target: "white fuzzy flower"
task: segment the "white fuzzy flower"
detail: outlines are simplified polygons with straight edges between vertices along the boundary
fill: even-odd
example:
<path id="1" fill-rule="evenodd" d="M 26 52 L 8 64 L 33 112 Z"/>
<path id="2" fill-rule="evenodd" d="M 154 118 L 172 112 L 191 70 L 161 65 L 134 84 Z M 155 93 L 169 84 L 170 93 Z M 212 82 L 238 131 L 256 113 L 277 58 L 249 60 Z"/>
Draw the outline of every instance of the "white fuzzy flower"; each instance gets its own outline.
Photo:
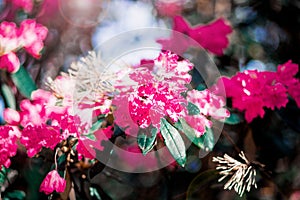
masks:
<path id="1" fill-rule="evenodd" d="M 218 180 L 220 182 L 226 178 L 226 177 L 231 176 L 224 186 L 224 190 L 225 189 L 231 190 L 232 188 L 241 196 L 243 195 L 245 191 L 248 191 L 248 193 L 253 185 L 256 189 L 257 187 L 256 181 L 255 179 L 256 175 L 256 171 L 249 161 L 248 161 L 243 152 L 242 151 L 239 155 L 245 162 L 246 163 L 242 163 L 238 161 L 226 154 L 222 157 L 213 157 L 213 162 L 217 162 L 218 164 L 217 168 L 215 169 L 220 170 L 219 174 L 223 176 Z"/>

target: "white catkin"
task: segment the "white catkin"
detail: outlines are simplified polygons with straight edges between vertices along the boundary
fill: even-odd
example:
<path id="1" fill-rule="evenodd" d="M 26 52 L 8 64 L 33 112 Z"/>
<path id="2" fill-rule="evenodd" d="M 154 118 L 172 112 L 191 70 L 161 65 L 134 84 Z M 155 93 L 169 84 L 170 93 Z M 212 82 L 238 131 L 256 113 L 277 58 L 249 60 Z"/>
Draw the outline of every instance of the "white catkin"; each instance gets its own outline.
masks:
<path id="1" fill-rule="evenodd" d="M 220 182 L 223 181 L 226 177 L 230 177 L 230 179 L 225 183 L 224 188 L 229 190 L 234 189 L 236 193 L 240 196 L 242 196 L 246 190 L 248 193 L 253 185 L 256 189 L 257 187 L 256 181 L 255 179 L 256 175 L 256 171 L 250 164 L 243 151 L 239 155 L 245 163 L 242 163 L 238 161 L 226 154 L 222 157 L 218 156 L 219 157 L 213 157 L 212 161 L 218 163 L 216 169 L 220 171 L 219 174 L 223 176 L 217 180 Z"/>

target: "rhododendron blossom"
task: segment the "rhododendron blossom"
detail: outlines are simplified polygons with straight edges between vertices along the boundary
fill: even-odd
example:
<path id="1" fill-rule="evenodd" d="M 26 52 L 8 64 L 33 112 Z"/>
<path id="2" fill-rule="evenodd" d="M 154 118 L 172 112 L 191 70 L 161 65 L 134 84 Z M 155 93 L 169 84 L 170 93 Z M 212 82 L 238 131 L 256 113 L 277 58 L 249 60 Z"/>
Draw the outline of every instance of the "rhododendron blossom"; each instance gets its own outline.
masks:
<path id="1" fill-rule="evenodd" d="M 185 120 L 186 120 L 188 124 L 196 130 L 196 134 L 198 137 L 202 135 L 206 132 L 206 127 L 211 128 L 212 126 L 212 122 L 206 117 L 211 117 L 218 120 L 225 120 L 230 114 L 228 110 L 224 108 L 225 104 L 225 100 L 221 97 L 214 94 L 210 91 L 206 89 L 206 90 L 201 91 L 193 90 L 188 92 L 187 94 L 187 98 L 188 102 L 192 103 L 198 107 L 201 114 L 197 115 L 189 115 L 185 116 Z"/>
<path id="2" fill-rule="evenodd" d="M 32 11 L 33 7 L 33 0 L 6 0 L 6 1 L 11 3 L 14 10 L 15 9 L 23 9 L 25 12 L 30 13 Z"/>
<path id="3" fill-rule="evenodd" d="M 160 128 L 160 118 L 167 116 L 171 118 L 175 122 L 185 114 L 185 106 L 187 102 L 180 93 L 187 90 L 184 84 L 188 84 L 191 80 L 191 76 L 187 73 L 194 67 L 188 60 L 179 60 L 178 56 L 168 51 L 161 53 L 154 61 L 154 65 L 152 69 L 145 67 L 138 67 L 128 74 L 129 78 L 134 82 L 132 83 L 127 81 L 121 81 L 121 84 L 116 87 L 120 89 L 121 93 L 113 100 L 113 104 L 117 106 L 115 113 L 116 118 L 115 122 L 123 128 L 127 127 L 126 132 L 132 132 L 135 128 L 136 125 L 141 128 L 149 127 L 151 124 L 158 129 Z M 124 102 L 128 102 L 128 108 L 129 112 L 124 111 L 121 107 Z M 126 113 L 130 115 L 126 117 Z"/>
<path id="4" fill-rule="evenodd" d="M 181 16 L 177 16 L 173 18 L 173 28 L 174 32 L 169 39 L 165 40 L 158 40 L 158 42 L 162 44 L 164 49 L 176 50 L 176 53 L 181 54 L 191 47 L 196 45 L 194 41 L 198 43 L 204 48 L 214 54 L 218 55 L 222 55 L 224 50 L 229 44 L 228 37 L 226 36 L 232 32 L 232 28 L 227 24 L 225 20 L 221 18 L 207 25 L 200 25 L 195 27 L 191 27 L 189 23 Z M 188 36 L 188 37 L 184 39 L 181 36 L 179 39 L 178 32 L 182 33 Z"/>
<path id="5" fill-rule="evenodd" d="M 57 171 L 58 170 L 51 170 L 46 176 L 42 183 L 41 183 L 39 191 L 42 192 L 43 192 L 48 195 L 54 192 L 55 191 L 59 193 L 64 192 L 64 191 L 66 187 L 66 180 L 59 175 Z"/>
<path id="6" fill-rule="evenodd" d="M 264 108 L 269 108 L 273 110 L 277 108 L 285 107 L 288 101 L 288 94 L 290 94 L 295 100 L 298 106 L 300 105 L 300 101 L 298 89 L 300 85 L 300 81 L 294 77 L 298 70 L 298 65 L 288 61 L 287 63 L 278 66 L 277 72 L 259 72 L 256 70 L 246 70 L 246 71 L 237 73 L 236 75 L 230 78 L 223 77 L 220 81 L 223 81 L 226 91 L 227 96 L 232 98 L 232 107 L 240 110 L 245 112 L 245 118 L 249 123 L 257 116 L 263 117 L 265 113 Z"/>
<path id="7" fill-rule="evenodd" d="M 35 58 L 39 58 L 41 54 L 41 50 L 42 50 L 44 46 L 43 42 L 47 35 L 48 29 L 40 24 L 36 23 L 36 21 L 32 19 L 27 19 L 21 22 L 20 28 L 17 28 L 16 24 L 12 22 L 5 22 L 5 21 L 0 24 L 0 69 L 6 69 L 8 72 L 13 73 L 17 72 L 20 66 L 20 62 L 15 52 L 22 48 L 26 48 L 24 49 Z"/>
<path id="8" fill-rule="evenodd" d="M 7 168 L 9 167 L 11 163 L 10 158 L 16 155 L 17 147 L 18 147 L 16 143 L 17 137 L 14 133 L 13 135 L 13 128 L 8 126 L 1 126 L 0 129 L 0 166 L 4 166 Z"/>

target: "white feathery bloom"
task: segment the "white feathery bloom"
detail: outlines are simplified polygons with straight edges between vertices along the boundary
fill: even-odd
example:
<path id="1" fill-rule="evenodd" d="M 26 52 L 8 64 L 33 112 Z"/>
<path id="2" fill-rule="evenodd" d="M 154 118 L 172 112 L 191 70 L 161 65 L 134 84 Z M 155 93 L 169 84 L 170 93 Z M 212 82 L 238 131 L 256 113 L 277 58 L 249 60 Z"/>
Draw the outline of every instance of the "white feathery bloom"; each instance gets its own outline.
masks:
<path id="1" fill-rule="evenodd" d="M 217 168 L 215 169 L 220 170 L 219 174 L 223 176 L 218 180 L 220 182 L 226 178 L 226 177 L 230 177 L 230 178 L 226 183 L 224 186 L 224 190 L 225 189 L 231 190 L 232 188 L 241 196 L 243 195 L 245 191 L 250 191 L 252 186 L 256 187 L 257 189 L 256 179 L 255 181 L 256 175 L 256 171 L 249 161 L 248 160 L 243 152 L 241 151 L 242 152 L 238 155 L 243 159 L 244 163 L 238 161 L 226 154 L 222 157 L 213 157 L 213 162 L 217 162 L 218 164 Z"/>

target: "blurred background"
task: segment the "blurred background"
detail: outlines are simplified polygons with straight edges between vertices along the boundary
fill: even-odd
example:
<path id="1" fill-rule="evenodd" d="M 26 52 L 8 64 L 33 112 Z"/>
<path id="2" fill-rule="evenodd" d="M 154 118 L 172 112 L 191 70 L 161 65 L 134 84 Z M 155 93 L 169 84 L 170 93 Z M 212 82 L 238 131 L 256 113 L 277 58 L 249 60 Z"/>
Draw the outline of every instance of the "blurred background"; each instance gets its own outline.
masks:
<path id="1" fill-rule="evenodd" d="M 222 56 L 214 56 L 214 61 L 222 74 L 229 76 L 247 69 L 257 69 L 261 71 L 275 71 L 278 64 L 291 60 L 300 65 L 300 0 L 149 0 L 141 1 L 109 0 L 34 0 L 35 6 L 31 14 L 19 11 L 15 19 L 20 20 L 33 16 L 50 30 L 45 43 L 45 49 L 42 58 L 36 61 L 23 55 L 21 61 L 39 86 L 47 90 L 46 81 L 48 77 L 54 78 L 62 72 L 66 72 L 72 62 L 96 47 L 106 40 L 122 32 L 143 27 L 159 27 L 172 28 L 172 16 L 183 15 L 192 25 L 205 24 L 221 17 L 227 19 L 233 28 L 233 32 L 230 36 L 230 44 Z M 187 150 L 192 152 L 184 169 L 174 165 L 154 172 L 142 174 L 132 174 L 120 172 L 110 168 L 101 166 L 93 178 L 88 180 L 81 175 L 88 169 L 84 164 L 74 167 L 72 174 L 75 187 L 77 191 L 76 199 L 169 199 L 173 200 L 186 199 L 227 199 L 300 200 L 300 110 L 291 99 L 286 108 L 267 113 L 263 119 L 257 119 L 249 124 L 243 122 L 237 125 L 225 125 L 224 130 L 233 140 L 239 148 L 244 150 L 250 159 L 258 161 L 266 165 L 263 172 L 259 173 L 257 177 L 258 189 L 252 188 L 251 192 L 240 197 L 233 191 L 223 190 L 224 182 L 217 183 L 218 176 L 212 171 L 206 171 L 215 169 L 215 164 L 211 161 L 213 156 L 227 154 L 237 158 L 234 147 L 223 134 L 211 153 L 202 159 L 197 156 L 197 148 L 192 146 Z M 2 191 L 10 192 L 17 189 L 26 193 L 26 199 L 48 199 L 45 195 L 38 192 L 39 186 L 51 164 L 51 160 L 45 158 L 54 156 L 49 151 L 39 158 L 27 159 L 25 153 L 20 151 L 13 160 L 11 168 L 19 172 L 11 171 L 12 181 L 3 186 Z M 9 20 L 11 12 L 8 1 L 0 0 L 0 20 Z M 0 112 L 2 113 L 5 103 L 0 97 Z M 66 199 L 69 197 L 56 195 L 52 199 Z M 19 196 L 11 196 L 9 199 L 24 199 Z"/>

